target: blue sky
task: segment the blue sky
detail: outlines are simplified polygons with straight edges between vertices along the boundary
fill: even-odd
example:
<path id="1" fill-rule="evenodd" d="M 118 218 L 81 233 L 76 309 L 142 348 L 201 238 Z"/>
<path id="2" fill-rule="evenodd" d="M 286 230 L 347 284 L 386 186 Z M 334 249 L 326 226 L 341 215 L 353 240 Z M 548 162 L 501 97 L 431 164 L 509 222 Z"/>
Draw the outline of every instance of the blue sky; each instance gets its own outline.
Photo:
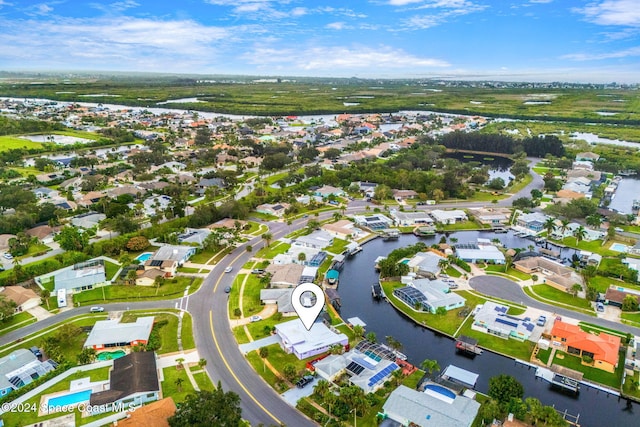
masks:
<path id="1" fill-rule="evenodd" d="M 492 78 L 507 80 L 593 82 L 640 82 L 640 0 L 396 0 L 144 0 L 96 1 L 56 0 L 50 1 L 0 0 L 0 70 L 87 70 L 140 71 L 206 74 L 238 74 L 282 76 L 377 77 L 383 78 L 410 77 Z"/>

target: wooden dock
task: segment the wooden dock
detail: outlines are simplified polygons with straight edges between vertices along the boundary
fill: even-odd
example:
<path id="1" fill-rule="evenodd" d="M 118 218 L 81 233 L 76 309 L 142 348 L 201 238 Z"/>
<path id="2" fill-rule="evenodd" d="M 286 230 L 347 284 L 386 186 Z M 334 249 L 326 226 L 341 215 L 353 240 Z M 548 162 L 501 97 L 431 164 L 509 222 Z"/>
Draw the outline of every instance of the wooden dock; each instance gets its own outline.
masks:
<path id="1" fill-rule="evenodd" d="M 478 341 L 475 339 L 462 335 L 457 339 L 455 346 L 456 350 L 463 353 L 474 356 L 482 354 L 483 350 L 477 345 Z"/>

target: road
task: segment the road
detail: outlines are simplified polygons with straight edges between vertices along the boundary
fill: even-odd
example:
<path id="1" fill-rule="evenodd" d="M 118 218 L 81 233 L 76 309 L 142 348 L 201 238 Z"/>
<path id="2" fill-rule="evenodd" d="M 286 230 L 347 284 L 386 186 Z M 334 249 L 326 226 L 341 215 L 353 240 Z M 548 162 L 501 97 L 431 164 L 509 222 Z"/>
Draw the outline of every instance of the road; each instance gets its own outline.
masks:
<path id="1" fill-rule="evenodd" d="M 635 327 L 584 314 L 552 305 L 540 302 L 528 296 L 519 285 L 508 279 L 491 275 L 474 276 L 468 281 L 471 287 L 481 293 L 535 308 L 551 312 L 561 316 L 573 318 L 577 320 L 636 335 L 640 334 L 640 328 Z"/>
<path id="2" fill-rule="evenodd" d="M 225 390 L 233 390 L 241 397 L 242 416 L 252 424 L 277 425 L 284 424 L 288 426 L 303 427 L 318 425 L 300 412 L 288 405 L 250 366 L 241 352 L 230 328 L 228 317 L 228 294 L 224 293 L 224 287 L 232 285 L 235 275 L 223 273 L 226 267 L 232 266 L 237 272 L 253 255 L 245 249 L 249 245 L 256 247 L 262 239 L 257 237 L 241 245 L 219 262 L 205 279 L 199 290 L 182 301 L 180 306 L 186 309 L 192 316 L 195 342 L 200 356 L 208 361 L 205 368 L 216 385 L 219 381 Z M 54 316 L 1 336 L 0 345 L 6 344 L 80 314 L 88 313 L 88 306 L 68 310 Z M 160 309 L 176 307 L 180 299 L 131 303 L 104 304 L 106 311 L 118 311 L 140 309 Z M 305 226 L 309 219 L 299 218 L 289 226 L 282 222 L 268 222 L 274 240 L 280 238 L 290 231 Z M 537 174 L 533 174 L 534 180 L 527 187 L 511 197 L 500 201 L 500 205 L 509 205 L 511 200 L 518 197 L 529 196 L 531 188 L 542 188 L 542 180 Z M 486 202 L 439 203 L 436 208 L 456 207 L 460 208 L 486 206 Z M 346 212 L 362 212 L 369 203 L 361 200 L 349 202 Z M 330 211 L 320 213 L 316 220 L 328 219 L 334 212 Z M 532 304 L 540 304 L 533 300 Z"/>

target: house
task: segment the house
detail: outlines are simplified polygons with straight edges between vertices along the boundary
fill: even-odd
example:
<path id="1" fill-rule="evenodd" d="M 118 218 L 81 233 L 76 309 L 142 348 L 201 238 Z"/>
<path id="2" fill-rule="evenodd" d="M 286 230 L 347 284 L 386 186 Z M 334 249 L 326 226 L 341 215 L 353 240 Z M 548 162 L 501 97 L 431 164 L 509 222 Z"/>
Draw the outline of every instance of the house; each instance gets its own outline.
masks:
<path id="1" fill-rule="evenodd" d="M 466 212 L 461 210 L 443 210 L 437 209 L 430 212 L 431 217 L 438 223 L 443 224 L 454 224 L 458 222 L 466 221 L 468 218 Z"/>
<path id="2" fill-rule="evenodd" d="M 299 264 L 289 264 L 277 265 L 271 264 L 264 270 L 271 275 L 270 281 L 271 287 L 286 288 L 291 288 L 296 286 L 301 283 L 302 274 L 305 267 Z"/>
<path id="3" fill-rule="evenodd" d="M 157 195 L 146 198 L 143 202 L 143 209 L 146 216 L 151 216 L 162 214 L 168 209 L 171 202 L 171 197 L 167 195 Z"/>
<path id="4" fill-rule="evenodd" d="M 85 348 L 92 348 L 96 350 L 101 350 L 114 347 L 126 347 L 140 345 L 144 345 L 148 342 L 149 336 L 153 327 L 154 319 L 153 315 L 144 317 L 138 317 L 135 322 L 121 323 L 119 318 L 115 319 L 97 321 L 91 330 L 83 346 Z"/>
<path id="5" fill-rule="evenodd" d="M 183 246 L 167 245 L 159 248 L 144 264 L 145 270 L 152 269 L 158 269 L 166 273 L 170 276 L 174 276 L 178 267 L 182 266 L 190 257 L 194 255 L 196 251 L 196 247 Z"/>
<path id="6" fill-rule="evenodd" d="M 413 309 L 418 309 L 435 314 L 438 309 L 442 307 L 447 311 L 458 308 L 463 307 L 465 303 L 465 299 L 459 295 L 450 291 L 449 285 L 440 280 L 418 279 L 413 279 L 406 287 L 398 288 L 393 291 L 394 295 L 406 304 Z"/>
<path id="7" fill-rule="evenodd" d="M 71 218 L 71 222 L 73 226 L 87 230 L 95 227 L 97 228 L 100 222 L 106 219 L 106 215 L 101 213 L 95 212 L 89 212 Z"/>
<path id="8" fill-rule="evenodd" d="M 571 268 L 566 267 L 559 263 L 544 257 L 533 256 L 524 259 L 520 259 L 513 262 L 514 268 L 527 274 L 541 273 L 545 276 L 543 281 L 547 284 L 563 291 L 569 291 L 574 284 L 581 284 L 582 280 L 575 273 Z"/>
<path id="9" fill-rule="evenodd" d="M 287 203 L 283 203 L 271 204 L 266 203 L 256 206 L 256 212 L 275 216 L 279 218 L 283 217 L 286 210 L 291 206 Z"/>
<path id="10" fill-rule="evenodd" d="M 135 284 L 139 286 L 156 286 L 156 278 L 159 277 L 166 278 L 168 273 L 158 269 L 150 269 L 146 270 L 142 269 L 137 269 L 136 272 L 137 276 L 136 277 Z M 124 277 L 126 278 L 126 274 Z"/>
<path id="11" fill-rule="evenodd" d="M 505 256 L 500 250 L 487 239 L 478 238 L 477 243 L 457 244 L 455 246 L 456 252 L 456 256 L 460 259 L 468 263 L 480 263 L 478 262 L 493 264 L 505 264 Z"/>
<path id="12" fill-rule="evenodd" d="M 354 226 L 354 223 L 348 220 L 339 220 L 339 221 L 322 225 L 320 228 L 332 236 L 340 239 L 347 240 L 353 238 L 357 238 L 364 232 L 358 228 Z"/>
<path id="13" fill-rule="evenodd" d="M 581 152 L 576 154 L 576 156 L 575 160 L 578 161 L 583 161 L 594 162 L 598 161 L 600 157 L 599 155 L 592 152 Z"/>
<path id="14" fill-rule="evenodd" d="M 155 401 L 159 399 L 161 391 L 158 378 L 155 352 L 133 352 L 122 357 L 114 359 L 109 381 L 109 389 L 90 394 L 90 404 L 93 414 L 108 412 L 118 407 L 123 408 L 130 408 L 136 406 L 140 406 L 145 403 Z"/>
<path id="15" fill-rule="evenodd" d="M 410 270 L 418 275 L 434 279 L 441 270 L 440 263 L 445 258 L 433 252 L 429 251 L 430 252 L 420 252 L 416 254 L 410 259 L 408 260 L 407 264 Z"/>
<path id="16" fill-rule="evenodd" d="M 202 229 L 186 228 L 184 232 L 178 235 L 178 243 L 194 244 L 198 246 L 198 247 L 202 247 L 204 242 L 211 233 L 211 230 L 206 228 Z"/>
<path id="17" fill-rule="evenodd" d="M 614 372 L 618 365 L 619 357 L 619 353 L 621 349 L 621 341 L 620 337 L 601 332 L 597 335 L 583 331 L 579 326 L 556 320 L 551 331 L 552 340 L 552 344 L 556 347 L 570 354 L 578 356 L 582 358 L 582 363 L 590 364 L 584 358 L 590 358 L 593 362 L 593 367 L 612 373 Z"/>
<path id="18" fill-rule="evenodd" d="M 49 243 L 53 242 L 53 238 L 59 227 L 52 228 L 51 226 L 47 225 L 41 225 L 29 229 L 24 232 L 31 237 L 35 237 L 39 240 L 44 243 Z"/>
<path id="19" fill-rule="evenodd" d="M 311 328 L 307 330 L 300 319 L 293 320 L 276 325 L 276 334 L 280 340 L 280 344 L 286 353 L 292 353 L 300 360 L 318 355 L 327 351 L 333 346 L 337 345 L 346 346 L 348 343 L 348 337 L 342 333 L 337 333 L 327 327 L 324 323 L 318 322 L 314 323 Z"/>
<path id="20" fill-rule="evenodd" d="M 38 378 L 55 369 L 58 365 L 50 359 L 41 363 L 34 353 L 27 349 L 18 349 L 5 356 L 0 358 L 0 397 L 4 396 L 12 391 L 31 383 Z"/>
<path id="21" fill-rule="evenodd" d="M 272 259 L 272 264 L 276 265 L 293 264 L 309 265 L 311 260 L 317 257 L 321 252 L 326 259 L 326 253 L 318 249 L 300 246 L 291 246 L 286 253 L 277 255 Z"/>
<path id="22" fill-rule="evenodd" d="M 404 426 L 467 427 L 471 427 L 480 407 L 480 403 L 463 395 L 458 395 L 445 389 L 441 386 L 429 388 L 423 392 L 412 389 L 401 384 L 389 396 L 383 406 L 382 411 L 386 417 L 399 423 Z"/>
<path id="23" fill-rule="evenodd" d="M 534 212 L 532 213 L 523 213 L 518 216 L 516 223 L 519 226 L 537 233 L 544 230 L 544 225 L 548 218 L 548 216 L 538 212 Z"/>
<path id="24" fill-rule="evenodd" d="M 496 336 L 505 339 L 513 338 L 519 341 L 526 341 L 531 335 L 535 326 L 531 319 L 527 317 L 523 319 L 513 316 L 507 315 L 508 307 L 489 301 L 485 301 L 479 310 L 475 313 L 472 329 Z"/>
<path id="25" fill-rule="evenodd" d="M 430 215 L 426 212 L 422 211 L 414 212 L 405 212 L 396 210 L 392 210 L 390 214 L 394 221 L 398 226 L 406 226 L 427 225 L 431 225 L 434 221 Z"/>
<path id="26" fill-rule="evenodd" d="M 127 414 L 127 418 L 118 421 L 114 426 L 121 427 L 169 427 L 168 419 L 175 414 L 177 408 L 172 398 L 169 396 L 158 401 L 133 409 Z"/>
<path id="27" fill-rule="evenodd" d="M 616 306 L 620 308 L 622 307 L 624 299 L 628 296 L 634 297 L 640 304 L 640 294 L 638 291 L 628 288 L 620 286 L 614 285 L 610 285 L 605 294 L 605 303 L 609 305 Z"/>
<path id="28" fill-rule="evenodd" d="M 106 193 L 94 191 L 91 191 L 82 196 L 77 202 L 78 206 L 88 207 L 99 201 L 103 198 L 106 197 Z"/>
<path id="29" fill-rule="evenodd" d="M 333 242 L 334 237 L 326 231 L 320 230 L 315 230 L 310 234 L 301 236 L 296 238 L 292 243 L 292 247 L 307 247 L 317 249 L 322 249 L 325 247 L 330 246 Z"/>
<path id="30" fill-rule="evenodd" d="M 313 194 L 316 196 L 323 197 L 321 198 L 326 198 L 332 195 L 335 196 L 339 197 L 344 195 L 345 194 L 343 190 L 342 189 L 327 185 L 325 185 L 315 190 Z"/>
<path id="31" fill-rule="evenodd" d="M 58 193 L 57 191 L 46 187 L 39 187 L 32 190 L 32 191 L 38 199 L 50 199 L 56 197 L 57 197 Z"/>
<path id="32" fill-rule="evenodd" d="M 353 218 L 357 225 L 365 227 L 371 230 L 380 230 L 384 229 L 389 228 L 393 225 L 393 220 L 382 214 L 375 214 L 371 215 L 354 215 Z"/>
<path id="33" fill-rule="evenodd" d="M 37 279 L 41 284 L 53 279 L 55 287 L 54 292 L 63 289 L 68 293 L 75 293 L 101 286 L 110 285 L 110 281 L 106 277 L 104 261 L 100 259 L 94 259 L 84 262 L 75 264 L 38 277 Z"/>
<path id="34" fill-rule="evenodd" d="M 26 311 L 32 308 L 38 307 L 41 303 L 41 297 L 32 290 L 21 286 L 7 286 L 5 287 L 0 287 L 0 296 L 6 298 L 7 300 L 15 302 L 16 306 L 16 312 Z"/>
<path id="35" fill-rule="evenodd" d="M 221 178 L 202 178 L 196 185 L 196 193 L 203 196 L 207 189 L 212 187 L 223 188 L 225 187 L 225 181 Z"/>
<path id="36" fill-rule="evenodd" d="M 373 197 L 375 192 L 375 188 L 376 188 L 378 184 L 377 183 L 369 182 L 365 182 L 359 181 L 351 184 L 351 186 L 354 186 L 354 184 L 358 187 L 358 191 L 362 193 L 367 197 Z"/>
<path id="37" fill-rule="evenodd" d="M 395 189 L 392 191 L 393 197 L 396 201 L 401 201 L 411 199 L 418 197 L 418 193 L 416 191 L 412 190 L 403 190 Z"/>
<path id="38" fill-rule="evenodd" d="M 494 208 L 477 208 L 475 209 L 470 209 L 470 212 L 478 222 L 482 224 L 494 226 L 508 224 L 510 217 L 510 212 L 508 209 Z"/>
<path id="39" fill-rule="evenodd" d="M 331 355 L 319 361 L 314 364 L 314 369 L 319 376 L 331 382 L 345 372 L 349 377 L 349 383 L 362 389 L 366 394 L 374 392 L 382 387 L 385 383 L 399 367 L 393 360 L 382 359 L 373 357 L 354 349 L 341 355 Z"/>
<path id="40" fill-rule="evenodd" d="M 276 304 L 278 312 L 287 317 L 292 316 L 296 316 L 297 314 L 291 300 L 291 296 L 294 288 L 278 289 L 272 289 L 260 289 L 260 299 L 263 304 Z"/>

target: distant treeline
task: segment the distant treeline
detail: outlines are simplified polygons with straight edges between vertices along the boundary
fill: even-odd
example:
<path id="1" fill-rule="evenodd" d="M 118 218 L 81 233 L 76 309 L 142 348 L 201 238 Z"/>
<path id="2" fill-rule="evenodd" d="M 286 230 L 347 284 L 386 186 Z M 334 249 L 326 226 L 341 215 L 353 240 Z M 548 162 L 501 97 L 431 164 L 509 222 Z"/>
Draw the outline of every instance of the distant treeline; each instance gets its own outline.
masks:
<path id="1" fill-rule="evenodd" d="M 439 143 L 450 149 L 468 150 L 477 151 L 513 154 L 521 152 L 525 152 L 528 156 L 537 157 L 544 157 L 548 154 L 558 157 L 562 157 L 565 153 L 565 149 L 561 140 L 557 137 L 553 135 L 544 135 L 522 139 L 515 139 L 508 135 L 453 132 L 440 137 Z"/>
<path id="2" fill-rule="evenodd" d="M 4 116 L 0 116 L 0 135 L 5 135 L 27 133 L 46 132 L 66 129 L 61 123 L 27 119 L 15 120 Z"/>

